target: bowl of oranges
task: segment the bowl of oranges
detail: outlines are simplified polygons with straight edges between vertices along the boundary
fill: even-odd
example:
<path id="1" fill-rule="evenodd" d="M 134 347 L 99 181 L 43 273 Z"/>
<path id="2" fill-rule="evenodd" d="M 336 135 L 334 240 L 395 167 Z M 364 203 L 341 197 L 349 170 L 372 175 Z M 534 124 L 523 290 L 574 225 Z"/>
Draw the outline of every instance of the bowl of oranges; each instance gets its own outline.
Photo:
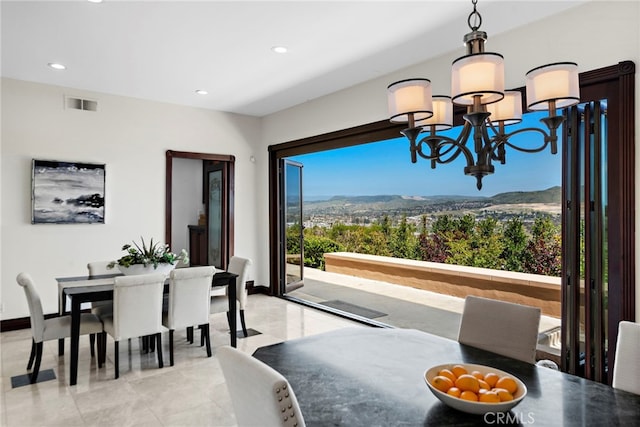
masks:
<path id="1" fill-rule="evenodd" d="M 495 368 L 481 365 L 469 364 L 443 364 L 430 368 L 425 372 L 424 377 L 428 387 L 437 398 L 447 405 L 463 412 L 474 414 L 484 414 L 490 412 L 507 412 L 523 400 L 527 393 L 527 389 L 524 383 L 513 375 Z"/>

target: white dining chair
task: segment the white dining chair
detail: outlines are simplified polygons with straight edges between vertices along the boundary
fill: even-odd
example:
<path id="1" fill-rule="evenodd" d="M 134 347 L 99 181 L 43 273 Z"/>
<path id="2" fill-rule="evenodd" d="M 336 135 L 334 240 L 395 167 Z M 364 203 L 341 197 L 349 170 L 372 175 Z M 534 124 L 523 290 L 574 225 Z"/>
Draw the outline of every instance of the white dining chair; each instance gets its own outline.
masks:
<path id="1" fill-rule="evenodd" d="M 232 402 L 238 426 L 242 427 L 247 426 L 273 427 L 277 426 L 296 427 L 305 427 L 305 422 L 295 394 L 286 378 L 274 369 L 257 359 L 230 346 L 223 346 L 217 350 L 216 355 L 220 364 Z"/>
<path id="2" fill-rule="evenodd" d="M 535 307 L 473 296 L 467 296 L 465 300 L 458 337 L 459 342 L 468 345 L 530 363 L 535 364 L 536 351 L 541 310 Z"/>
<path id="3" fill-rule="evenodd" d="M 162 326 L 162 307 L 164 284 L 166 277 L 162 272 L 152 274 L 115 277 L 113 296 L 113 314 L 102 317 L 105 332 L 112 336 L 114 340 L 114 353 L 115 379 L 119 378 L 119 342 L 124 339 L 139 337 L 148 337 L 156 342 L 156 348 L 159 368 L 163 367 L 161 335 L 167 329 Z M 106 352 L 106 342 L 103 348 Z"/>
<path id="4" fill-rule="evenodd" d="M 39 373 L 42 357 L 44 341 L 63 339 L 70 336 L 71 324 L 71 317 L 67 315 L 45 319 L 40 297 L 35 287 L 33 280 L 29 274 L 25 273 L 19 273 L 16 279 L 18 284 L 23 287 L 27 300 L 29 309 L 32 335 L 32 345 L 31 352 L 26 370 L 33 368 L 30 378 L 30 383 L 36 383 Z M 94 348 L 95 334 L 103 335 L 103 324 L 97 316 L 89 313 L 81 313 L 80 335 L 90 334 L 94 337 L 91 341 L 91 356 L 95 354 Z M 101 355 L 101 347 L 102 339 L 98 339 L 98 354 Z"/>
<path id="5" fill-rule="evenodd" d="M 87 264 L 88 273 L 90 278 L 95 278 L 95 276 L 106 275 L 110 274 L 119 273 L 119 270 L 115 269 L 110 269 L 107 267 L 110 261 L 98 261 L 96 262 L 91 262 Z M 99 316 L 111 315 L 113 311 L 113 301 L 97 301 L 91 303 L 91 312 Z"/>
<path id="6" fill-rule="evenodd" d="M 616 347 L 615 362 L 613 372 L 613 376 L 612 387 L 640 395 L 640 324 L 628 321 L 620 321 L 619 326 Z"/>
<path id="7" fill-rule="evenodd" d="M 163 316 L 163 325 L 169 329 L 170 366 L 174 366 L 174 331 L 179 328 L 196 326 L 200 328 L 202 337 L 206 343 L 207 356 L 211 357 L 209 317 L 210 304 L 209 300 L 215 267 L 211 266 L 183 268 L 173 270 L 170 274 L 168 305 L 168 310 Z"/>
<path id="8" fill-rule="evenodd" d="M 248 336 L 245 319 L 245 309 L 248 296 L 248 292 L 246 286 L 252 263 L 253 262 L 249 259 L 236 256 L 232 256 L 229 261 L 227 272 L 239 275 L 236 279 L 236 296 L 241 323 L 244 336 Z M 215 313 L 226 312 L 230 325 L 228 298 L 226 292 L 226 286 L 223 294 L 219 293 L 219 290 L 215 289 L 211 290 L 211 297 L 210 312 Z"/>

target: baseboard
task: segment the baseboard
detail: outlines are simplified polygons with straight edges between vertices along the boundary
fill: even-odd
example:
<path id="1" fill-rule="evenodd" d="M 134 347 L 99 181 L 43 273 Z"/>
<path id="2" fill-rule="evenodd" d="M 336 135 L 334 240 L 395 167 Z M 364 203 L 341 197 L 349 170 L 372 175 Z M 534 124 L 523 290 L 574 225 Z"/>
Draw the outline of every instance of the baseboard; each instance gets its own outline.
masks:
<path id="1" fill-rule="evenodd" d="M 30 319 L 31 318 L 27 317 L 20 318 L 10 319 L 0 321 L 0 332 L 5 332 L 24 329 L 30 328 Z"/>

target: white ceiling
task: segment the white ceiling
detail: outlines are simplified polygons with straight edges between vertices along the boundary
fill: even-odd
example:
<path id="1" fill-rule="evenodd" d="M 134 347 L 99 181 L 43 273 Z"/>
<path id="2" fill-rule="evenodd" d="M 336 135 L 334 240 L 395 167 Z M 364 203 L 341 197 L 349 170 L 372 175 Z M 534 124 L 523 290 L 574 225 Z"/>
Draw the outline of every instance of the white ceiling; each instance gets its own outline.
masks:
<path id="1" fill-rule="evenodd" d="M 462 37 L 468 31 L 467 17 L 472 10 L 471 0 L 372 1 L 139 1 L 105 0 L 97 5 L 84 0 L 62 1 L 1 1 L 2 76 L 17 79 L 243 114 L 261 117 L 424 61 L 450 51 L 458 51 L 463 55 Z M 480 0 L 477 7 L 483 18 L 482 29 L 489 34 L 488 51 L 492 36 L 532 21 L 542 19 L 584 2 L 563 0 L 533 1 Z M 52 62 L 64 63 L 68 68 L 62 72 L 46 66 Z M 272 46 L 287 46 L 290 53 L 278 54 L 271 51 Z M 208 90 L 208 96 L 194 94 L 197 89 Z"/>

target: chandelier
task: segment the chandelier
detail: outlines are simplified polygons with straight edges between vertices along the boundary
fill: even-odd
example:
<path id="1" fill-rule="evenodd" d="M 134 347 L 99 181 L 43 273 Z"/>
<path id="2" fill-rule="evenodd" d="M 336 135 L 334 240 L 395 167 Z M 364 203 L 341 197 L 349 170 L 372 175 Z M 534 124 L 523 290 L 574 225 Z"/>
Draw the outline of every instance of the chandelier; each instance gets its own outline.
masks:
<path id="1" fill-rule="evenodd" d="M 431 161 L 431 169 L 435 168 L 437 163 L 450 163 L 463 154 L 467 164 L 463 172 L 476 178 L 478 191 L 482 188 L 482 177 L 494 173 L 493 161 L 506 162 L 506 146 L 523 152 L 532 153 L 543 151 L 549 144 L 552 155 L 557 153 L 557 130 L 565 119 L 556 110 L 577 104 L 579 100 L 578 66 L 574 62 L 561 62 L 544 65 L 530 70 L 526 75 L 526 90 L 527 108 L 532 111 L 548 111 L 548 116 L 541 119 L 548 131 L 542 128 L 522 128 L 507 134 L 504 127 L 522 122 L 522 93 L 517 90 L 505 91 L 503 55 L 483 51 L 487 34 L 479 29 L 483 20 L 476 8 L 477 0 L 472 0 L 473 9 L 467 20 L 471 32 L 464 36 L 467 54 L 453 61 L 451 76 L 451 96 L 432 96 L 431 80 L 421 78 L 407 79 L 390 84 L 387 89 L 390 121 L 394 123 L 407 123 L 408 127 L 400 132 L 410 141 L 411 162 L 416 164 L 418 156 Z M 453 104 L 466 106 L 465 123 L 458 137 L 454 139 L 436 132 L 453 127 Z M 514 135 L 525 132 L 540 132 L 542 141 L 541 145 L 533 148 L 520 147 L 509 141 Z"/>

